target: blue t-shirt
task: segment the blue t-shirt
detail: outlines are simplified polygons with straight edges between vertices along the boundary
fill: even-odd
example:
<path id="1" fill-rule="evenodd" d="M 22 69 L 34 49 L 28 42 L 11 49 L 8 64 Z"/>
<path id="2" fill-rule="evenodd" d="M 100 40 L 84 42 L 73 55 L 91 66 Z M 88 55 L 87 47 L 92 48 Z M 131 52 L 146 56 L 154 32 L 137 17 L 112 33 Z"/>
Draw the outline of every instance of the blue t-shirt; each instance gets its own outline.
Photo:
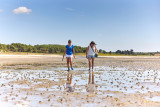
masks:
<path id="1" fill-rule="evenodd" d="M 66 46 L 67 50 L 66 54 L 68 55 L 72 55 L 73 53 L 74 44 L 73 46 L 72 44 L 70 48 L 67 44 Z"/>

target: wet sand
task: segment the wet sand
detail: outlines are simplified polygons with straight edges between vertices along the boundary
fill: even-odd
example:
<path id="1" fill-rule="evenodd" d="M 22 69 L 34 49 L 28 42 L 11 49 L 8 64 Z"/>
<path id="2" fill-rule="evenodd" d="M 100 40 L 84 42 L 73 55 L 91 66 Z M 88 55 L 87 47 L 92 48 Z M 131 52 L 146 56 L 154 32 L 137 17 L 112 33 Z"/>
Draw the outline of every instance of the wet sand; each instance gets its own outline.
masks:
<path id="1" fill-rule="evenodd" d="M 66 67 L 66 62 L 62 60 L 62 56 L 48 55 L 0 55 L 0 62 L 1 66 L 0 79 L 1 80 L 0 85 L 0 105 L 4 105 L 7 107 L 50 107 L 69 106 L 76 107 L 74 106 L 91 107 L 138 107 L 160 107 L 160 57 L 129 57 L 118 57 L 120 56 L 112 57 L 100 57 L 96 59 L 95 65 L 95 69 L 92 71 L 88 71 L 88 63 L 85 57 L 79 56 L 73 61 L 75 70 L 68 73 Z"/>

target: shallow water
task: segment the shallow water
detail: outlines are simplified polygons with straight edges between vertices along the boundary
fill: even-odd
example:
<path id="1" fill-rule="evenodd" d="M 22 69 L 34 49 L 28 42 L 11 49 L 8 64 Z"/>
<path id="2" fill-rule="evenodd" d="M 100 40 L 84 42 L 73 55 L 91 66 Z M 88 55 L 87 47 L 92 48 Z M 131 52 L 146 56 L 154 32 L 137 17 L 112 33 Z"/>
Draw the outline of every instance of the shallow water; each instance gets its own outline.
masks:
<path id="1" fill-rule="evenodd" d="M 157 102 L 160 102 L 160 96 L 156 96 L 151 98 L 147 97 L 146 99 Z"/>
<path id="2" fill-rule="evenodd" d="M 87 95 L 90 97 L 117 96 L 117 94 L 111 92 L 118 92 L 126 94 L 141 93 L 155 92 L 160 92 L 159 84 L 160 80 L 160 71 L 150 70 L 145 70 L 139 69 L 131 70 L 126 68 L 110 67 L 102 66 L 98 66 L 92 71 L 88 71 L 87 68 L 75 68 L 75 70 L 68 73 L 65 68 L 52 68 L 41 70 L 25 70 L 21 69 L 17 70 L 0 70 L 0 86 L 1 84 L 0 93 L 0 105 L 4 105 L 7 107 L 13 106 L 17 107 L 36 107 L 34 106 L 42 107 L 46 107 L 58 105 L 62 106 L 66 105 L 68 100 L 66 96 L 71 95 L 71 100 L 74 99 L 74 100 L 69 103 L 75 103 L 74 95 L 78 94 Z M 84 106 L 95 106 L 98 104 L 93 102 L 91 103 L 85 103 Z M 151 99 L 147 99 L 153 101 L 158 101 L 156 96 Z M 80 104 L 82 100 L 78 100 Z M 103 103 L 100 104 L 103 106 Z"/>

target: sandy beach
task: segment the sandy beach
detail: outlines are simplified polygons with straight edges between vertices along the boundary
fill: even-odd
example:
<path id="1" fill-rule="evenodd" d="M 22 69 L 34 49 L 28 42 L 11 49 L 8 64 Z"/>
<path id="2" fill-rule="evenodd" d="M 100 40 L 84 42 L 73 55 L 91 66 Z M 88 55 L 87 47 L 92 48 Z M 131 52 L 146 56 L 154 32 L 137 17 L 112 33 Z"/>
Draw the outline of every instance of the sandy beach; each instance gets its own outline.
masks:
<path id="1" fill-rule="evenodd" d="M 57 107 L 61 106 L 76 107 L 74 106 L 85 107 L 91 106 L 94 107 L 98 106 L 101 107 L 160 107 L 160 88 L 159 90 L 160 84 L 160 58 L 156 56 L 157 57 L 143 56 L 112 56 L 100 57 L 96 59 L 95 65 L 95 69 L 92 71 L 88 71 L 88 64 L 87 59 L 83 56 L 77 56 L 74 60 L 74 71 L 67 72 L 66 65 L 66 60 L 62 61 L 62 55 L 0 55 L 0 60 L 1 68 L 0 77 L 1 81 L 0 86 L 1 86 L 0 93 L 0 105 L 4 105 L 7 107 Z"/>

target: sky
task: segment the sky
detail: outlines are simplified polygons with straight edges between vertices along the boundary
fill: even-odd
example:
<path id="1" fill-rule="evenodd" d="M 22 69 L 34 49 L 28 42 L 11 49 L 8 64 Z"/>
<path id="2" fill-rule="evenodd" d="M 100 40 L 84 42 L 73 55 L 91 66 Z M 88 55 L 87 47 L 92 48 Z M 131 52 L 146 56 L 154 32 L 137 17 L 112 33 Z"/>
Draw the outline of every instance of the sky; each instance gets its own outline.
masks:
<path id="1" fill-rule="evenodd" d="M 82 46 L 87 47 L 91 41 L 96 41 L 98 49 L 103 49 L 107 51 L 126 50 L 132 49 L 137 52 L 151 52 L 160 51 L 160 0 L 0 0 L 0 43 L 6 44 L 15 43 L 21 43 L 34 45 L 39 44 L 59 44 L 66 45 L 68 40 L 71 39 L 74 45 Z"/>

